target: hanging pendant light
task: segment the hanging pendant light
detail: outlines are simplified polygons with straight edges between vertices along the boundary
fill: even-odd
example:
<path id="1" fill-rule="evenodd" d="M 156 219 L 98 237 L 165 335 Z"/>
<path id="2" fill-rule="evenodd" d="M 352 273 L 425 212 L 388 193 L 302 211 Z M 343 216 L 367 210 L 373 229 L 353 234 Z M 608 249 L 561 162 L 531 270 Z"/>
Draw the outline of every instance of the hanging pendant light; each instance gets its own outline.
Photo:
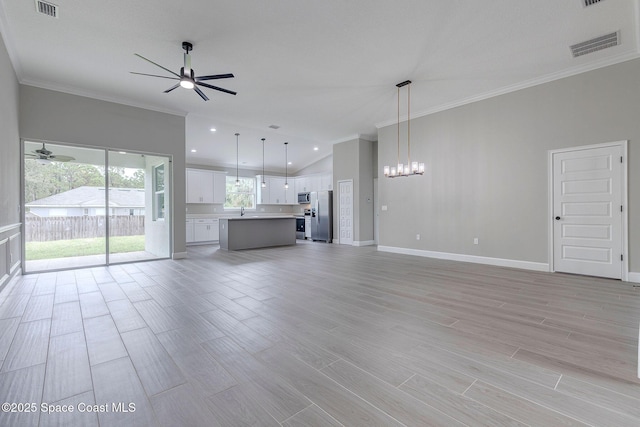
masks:
<path id="1" fill-rule="evenodd" d="M 266 188 L 265 173 L 265 163 L 264 150 L 265 138 L 263 138 L 261 139 L 262 143 L 262 150 L 263 164 L 261 188 Z"/>
<path id="2" fill-rule="evenodd" d="M 236 163 L 236 181 L 235 183 L 236 187 L 239 187 L 240 185 L 238 170 L 239 158 L 239 145 L 238 141 L 239 133 L 235 133 L 236 139 L 236 152 L 237 156 Z"/>
<path id="3" fill-rule="evenodd" d="M 284 142 L 285 148 L 285 183 L 284 188 L 287 189 L 289 188 L 288 181 L 288 142 Z"/>
<path id="4" fill-rule="evenodd" d="M 410 140 L 410 87 L 412 81 L 408 80 L 397 84 L 398 111 L 397 116 L 397 166 L 389 166 L 385 165 L 383 169 L 384 176 L 391 178 L 403 176 L 418 175 L 423 175 L 425 170 L 425 165 L 423 162 L 411 161 Z M 400 163 L 400 88 L 406 86 L 407 86 L 407 160 L 407 164 Z"/>

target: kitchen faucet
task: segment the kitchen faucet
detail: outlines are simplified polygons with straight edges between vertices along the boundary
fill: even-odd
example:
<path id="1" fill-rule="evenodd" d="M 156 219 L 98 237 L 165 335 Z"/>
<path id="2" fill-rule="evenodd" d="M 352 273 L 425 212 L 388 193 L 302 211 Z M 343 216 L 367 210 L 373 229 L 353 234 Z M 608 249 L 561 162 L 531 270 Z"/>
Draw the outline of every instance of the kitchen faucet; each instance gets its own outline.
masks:
<path id="1" fill-rule="evenodd" d="M 240 214 L 242 216 L 244 216 L 245 212 L 244 211 L 244 207 L 241 207 Z"/>

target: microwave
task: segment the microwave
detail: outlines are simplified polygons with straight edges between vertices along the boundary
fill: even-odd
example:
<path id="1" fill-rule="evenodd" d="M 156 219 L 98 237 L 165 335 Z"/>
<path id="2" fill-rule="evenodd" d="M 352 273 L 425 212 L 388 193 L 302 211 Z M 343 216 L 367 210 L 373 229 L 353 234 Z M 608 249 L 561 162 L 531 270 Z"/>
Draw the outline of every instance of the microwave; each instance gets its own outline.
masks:
<path id="1" fill-rule="evenodd" d="M 300 192 L 302 193 L 298 193 L 298 203 L 301 204 L 306 204 L 310 203 L 310 193 L 308 192 Z"/>

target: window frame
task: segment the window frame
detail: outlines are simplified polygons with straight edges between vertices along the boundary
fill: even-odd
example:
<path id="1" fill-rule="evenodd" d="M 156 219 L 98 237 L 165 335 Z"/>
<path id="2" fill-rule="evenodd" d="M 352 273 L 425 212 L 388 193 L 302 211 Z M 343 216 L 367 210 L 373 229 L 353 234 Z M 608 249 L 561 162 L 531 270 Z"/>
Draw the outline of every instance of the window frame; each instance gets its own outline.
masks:
<path id="1" fill-rule="evenodd" d="M 236 194 L 247 194 L 251 196 L 253 203 L 253 207 L 243 207 L 247 211 L 256 211 L 257 207 L 257 196 L 256 177 L 246 177 L 240 176 L 236 178 L 243 181 L 251 182 L 252 186 L 252 192 L 242 191 L 228 191 L 229 187 L 235 188 L 236 177 L 231 176 L 227 175 L 225 178 L 225 188 L 227 189 L 225 198 L 225 202 L 223 206 L 224 211 L 240 211 L 242 207 L 240 206 L 227 206 L 227 201 L 229 200 L 229 196 Z"/>
<path id="2" fill-rule="evenodd" d="M 153 201 L 153 211 L 152 216 L 153 221 L 164 221 L 165 219 L 166 200 L 165 199 L 165 172 L 164 163 L 160 164 L 152 167 L 152 179 Z M 161 188 L 159 188 L 158 183 L 158 171 L 162 169 L 162 181 Z M 161 212 L 159 212 L 159 207 L 162 207 Z"/>

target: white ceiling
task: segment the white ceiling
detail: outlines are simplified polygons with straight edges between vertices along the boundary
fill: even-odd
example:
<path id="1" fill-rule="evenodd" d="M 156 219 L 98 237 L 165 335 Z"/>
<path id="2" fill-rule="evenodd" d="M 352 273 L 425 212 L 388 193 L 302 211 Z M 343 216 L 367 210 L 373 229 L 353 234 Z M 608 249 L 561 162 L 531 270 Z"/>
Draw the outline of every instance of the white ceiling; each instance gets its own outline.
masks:
<path id="1" fill-rule="evenodd" d="M 187 163 L 236 167 L 235 132 L 239 132 L 241 168 L 262 168 L 261 137 L 266 137 L 266 170 L 284 172 L 284 143 L 289 142 L 290 171 L 296 171 L 331 153 L 331 144 L 359 136 L 375 140 L 378 125 L 395 123 L 397 111 L 395 83 L 412 79 L 411 105 L 412 117 L 625 60 L 638 57 L 638 0 L 604 0 L 591 7 L 583 7 L 583 0 L 488 0 L 326 0 L 322 1 L 290 0 L 190 0 L 181 2 L 162 0 L 137 0 L 130 2 L 90 2 L 83 0 L 53 0 L 60 7 L 58 20 L 37 13 L 34 1 L 0 0 L 0 29 L 21 83 L 187 115 Z M 193 42 L 192 65 L 197 75 L 233 73 L 236 78 L 208 82 L 238 92 L 235 96 L 203 88 L 210 101 L 204 102 L 195 92 L 179 88 L 167 95 L 162 92 L 174 84 L 170 80 L 134 75 L 129 71 L 165 75 L 164 71 L 134 56 L 135 52 L 177 72 L 182 65 L 182 40 Z M 573 59 L 568 46 L 619 29 L 622 43 L 618 46 Z M 271 124 L 282 126 L 277 131 L 267 128 Z"/>

